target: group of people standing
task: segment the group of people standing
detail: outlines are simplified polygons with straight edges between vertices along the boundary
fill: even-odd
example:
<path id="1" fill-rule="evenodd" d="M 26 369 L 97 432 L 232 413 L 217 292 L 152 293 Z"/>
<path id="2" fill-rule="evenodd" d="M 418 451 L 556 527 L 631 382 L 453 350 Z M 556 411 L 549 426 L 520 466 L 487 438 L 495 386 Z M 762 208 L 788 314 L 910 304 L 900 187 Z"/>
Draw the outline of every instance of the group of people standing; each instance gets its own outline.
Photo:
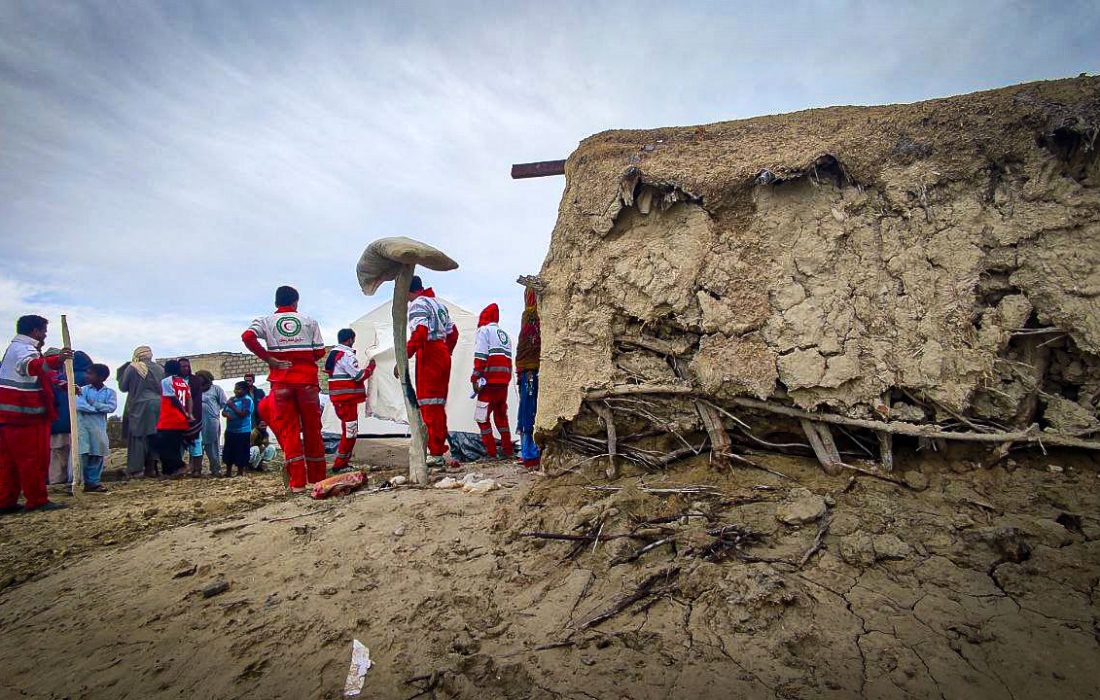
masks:
<path id="1" fill-rule="evenodd" d="M 283 286 L 275 291 L 275 313 L 255 320 L 241 336 L 246 347 L 270 366 L 271 404 L 265 416 L 283 448 L 290 489 L 299 493 L 326 476 L 322 436 L 318 361 L 324 356 L 324 368 L 329 377 L 330 396 L 343 428 L 333 471 L 347 470 L 358 433 L 359 405 L 367 400 L 367 383 L 375 369 L 374 361 L 361 368 L 354 351 L 355 335 L 351 328 L 338 331 L 338 344 L 327 353 L 316 321 L 298 311 L 299 294 L 293 287 Z M 539 452 L 533 437 L 541 340 L 535 290 L 527 289 L 515 370 L 511 338 L 499 325 L 498 305 L 492 303 L 481 312 L 475 343 L 474 361 L 470 380 L 476 404 L 475 417 L 487 455 L 494 459 L 498 452 L 492 428 L 495 423 L 504 457 L 512 457 L 513 445 L 508 421 L 507 392 L 513 371 L 517 373 L 520 390 L 521 459 L 524 465 L 533 469 L 539 466 Z M 437 300 L 433 288 L 425 288 L 420 276 L 414 276 L 407 292 L 409 337 L 404 351 L 415 363 L 415 387 L 407 387 L 427 429 L 428 467 L 443 468 L 454 461 L 447 458 L 448 434 L 446 414 L 453 352 L 460 335 L 445 306 Z"/>
<path id="2" fill-rule="evenodd" d="M 270 445 L 265 426 L 258 416 L 258 407 L 266 393 L 255 385 L 255 376 L 250 374 L 235 385 L 233 397 L 228 397 L 209 371 L 193 372 L 189 358 L 169 359 L 162 365 L 153 360 L 152 350 L 147 346 L 138 346 L 131 361 L 119 368 L 117 375 L 120 390 L 128 395 L 122 419 L 122 434 L 127 446 L 127 473 L 130 477 L 163 475 L 168 477 L 197 476 L 203 475 L 203 456 L 207 458 L 211 476 L 222 476 L 223 465 L 228 476 L 236 465 L 239 475 L 247 468 L 259 469 L 274 456 L 274 448 Z M 222 418 L 226 420 L 225 443 L 222 443 Z"/>
<path id="3" fill-rule="evenodd" d="M 338 344 L 327 353 L 316 320 L 298 312 L 299 294 L 293 287 L 283 286 L 275 291 L 275 313 L 255 320 L 241 336 L 246 347 L 269 366 L 270 395 L 255 386 L 255 375 L 245 375 L 228 397 L 208 371 L 193 372 L 187 357 L 156 363 L 150 346 L 139 346 L 116 374 L 120 391 L 127 395 L 122 421 L 127 476 L 201 477 L 205 455 L 213 476 L 262 468 L 275 455 L 266 430 L 269 425 L 283 450 L 290 489 L 296 493 L 325 478 L 327 468 L 322 434 L 318 363 L 323 357 L 333 406 L 343 426 L 333 471 L 348 470 L 358 431 L 359 405 L 367 400 L 366 384 L 376 368 L 373 360 L 361 368 L 354 351 L 355 335 L 351 328 L 339 331 Z M 69 425 L 66 380 L 77 384 L 78 439 L 86 492 L 106 492 L 99 479 L 109 449 L 106 418 L 118 408 L 115 392 L 103 384 L 111 374 L 105 365 L 93 363 L 86 353 L 52 349 L 42 353 L 49 322 L 41 316 L 24 316 L 17 321 L 17 333 L 0 362 L 0 513 L 61 507 L 48 500 L 47 484 L 71 480 L 68 456 L 74 427 Z M 514 455 L 507 406 L 508 385 L 515 370 L 520 393 L 519 426 L 522 464 L 533 469 L 540 463 L 532 432 L 537 402 L 540 337 L 535 291 L 528 288 L 514 369 L 511 338 L 500 326 L 497 304 L 486 306 L 479 319 L 471 378 L 476 419 L 487 456 L 498 456 L 493 424 L 499 433 L 503 457 Z M 446 308 L 417 275 L 408 289 L 410 337 L 404 350 L 415 363 L 415 401 L 427 428 L 428 465 L 440 468 L 454 462 L 446 457 L 448 438 L 446 411 L 453 353 L 459 333 Z M 74 378 L 64 377 L 63 365 L 73 358 Z M 17 504 L 22 491 L 25 505 Z"/>
<path id="4" fill-rule="evenodd" d="M 106 418 L 118 408 L 115 392 L 103 384 L 111 374 L 105 365 L 95 363 L 83 352 L 78 365 L 71 349 L 41 351 L 48 333 L 48 320 L 35 314 L 17 319 L 16 334 L 0 361 L 0 514 L 56 509 L 64 506 L 49 500 L 47 486 L 50 479 L 51 458 L 58 458 L 56 469 L 66 475 L 70 468 L 81 468 L 85 492 L 106 492 L 100 481 L 105 458 L 109 452 Z M 78 423 L 74 427 L 69 416 L 67 382 L 73 382 Z M 74 431 L 81 461 L 80 465 L 68 465 L 68 456 Z M 63 373 L 65 361 L 73 359 L 73 378 Z M 55 453 L 61 450 L 66 454 L 62 463 Z M 60 409 L 64 409 L 65 421 L 59 425 Z M 17 503 L 21 492 L 24 499 L 23 505 Z M 54 440 L 54 435 L 64 435 L 63 439 Z"/>

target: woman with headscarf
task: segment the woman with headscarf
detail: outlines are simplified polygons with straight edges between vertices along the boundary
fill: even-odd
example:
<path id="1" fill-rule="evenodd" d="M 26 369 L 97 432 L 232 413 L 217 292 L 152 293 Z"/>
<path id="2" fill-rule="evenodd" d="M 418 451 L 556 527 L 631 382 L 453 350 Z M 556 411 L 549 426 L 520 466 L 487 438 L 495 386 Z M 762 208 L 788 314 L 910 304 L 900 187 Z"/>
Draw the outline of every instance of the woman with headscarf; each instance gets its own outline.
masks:
<path id="1" fill-rule="evenodd" d="M 122 431 L 123 437 L 127 442 L 127 474 L 131 476 L 156 476 L 155 457 L 152 443 L 156 434 L 156 427 L 160 412 L 161 383 L 164 378 L 164 369 L 154 361 L 151 349 L 147 346 L 141 346 L 135 349 L 132 360 L 120 367 L 116 375 L 120 390 L 128 395 L 123 414 Z"/>

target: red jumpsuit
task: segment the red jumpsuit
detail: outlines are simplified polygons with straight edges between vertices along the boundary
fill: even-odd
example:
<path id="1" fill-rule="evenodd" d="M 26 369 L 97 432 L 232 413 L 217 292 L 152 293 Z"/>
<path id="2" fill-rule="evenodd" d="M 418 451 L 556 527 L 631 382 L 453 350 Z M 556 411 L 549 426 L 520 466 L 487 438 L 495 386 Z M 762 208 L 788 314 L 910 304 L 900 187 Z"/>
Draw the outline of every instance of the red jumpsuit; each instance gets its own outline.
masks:
<path id="1" fill-rule="evenodd" d="M 49 427 L 57 414 L 52 388 L 49 378 L 49 369 L 59 369 L 64 362 L 59 355 L 43 358 L 37 348 L 37 341 L 27 336 L 17 335 L 7 350 L 0 365 L 0 509 L 16 507 L 20 491 L 24 494 L 25 508 L 33 509 L 48 503 L 47 484 L 49 463 Z"/>
<path id="2" fill-rule="evenodd" d="M 284 452 L 290 488 L 303 489 L 308 483 L 317 483 L 325 478 L 326 466 L 323 440 L 321 434 L 321 411 L 317 361 L 325 356 L 324 344 L 316 320 L 297 312 L 293 307 L 278 307 L 275 314 L 254 320 L 242 336 L 243 344 L 261 359 L 275 359 L 290 362 L 291 366 L 285 369 L 271 369 L 268 379 L 271 385 L 272 409 L 269 423 Z M 266 348 L 259 342 L 261 338 L 266 344 Z"/>
<path id="3" fill-rule="evenodd" d="M 477 394 L 477 402 L 474 416 L 480 431 L 482 442 L 489 457 L 496 457 L 497 451 L 490 421 L 491 417 L 499 432 L 504 456 L 512 456 L 513 449 L 508 420 L 507 395 L 512 371 L 512 346 L 510 338 L 498 325 L 499 313 L 497 305 L 493 302 L 481 312 L 474 348 L 474 365 L 471 382 Z"/>
<path id="4" fill-rule="evenodd" d="M 415 358 L 416 376 L 415 390 L 421 415 L 428 432 L 428 453 L 434 457 L 442 456 L 446 450 L 447 428 L 446 406 L 451 366 L 451 355 L 458 339 L 458 331 L 445 306 L 436 301 L 433 289 L 429 288 L 420 293 L 409 306 L 408 316 L 411 336 L 407 344 L 407 357 Z"/>
<path id="5" fill-rule="evenodd" d="M 367 401 L 366 380 L 372 376 L 374 369 L 373 361 L 366 369 L 360 368 L 353 348 L 343 345 L 337 345 L 330 352 L 325 364 L 326 371 L 329 375 L 329 393 L 334 409 L 342 424 L 341 439 L 337 448 L 334 470 L 348 467 L 357 438 L 359 406 Z"/>

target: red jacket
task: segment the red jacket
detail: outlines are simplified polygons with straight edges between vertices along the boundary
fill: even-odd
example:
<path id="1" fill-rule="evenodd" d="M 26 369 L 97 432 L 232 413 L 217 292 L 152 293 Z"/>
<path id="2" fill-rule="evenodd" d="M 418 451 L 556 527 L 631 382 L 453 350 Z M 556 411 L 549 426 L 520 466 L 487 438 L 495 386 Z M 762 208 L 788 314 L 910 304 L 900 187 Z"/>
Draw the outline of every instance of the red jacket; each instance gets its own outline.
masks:
<path id="1" fill-rule="evenodd" d="M 16 335 L 0 362 L 0 424 L 25 424 L 41 422 L 50 423 L 57 417 L 57 408 L 54 400 L 50 369 L 57 370 L 64 364 L 60 356 L 42 357 L 34 340 L 28 336 Z"/>
<path id="2" fill-rule="evenodd" d="M 481 312 L 474 347 L 474 363 L 471 381 L 476 387 L 479 379 L 484 378 L 487 385 L 506 385 L 510 382 L 512 369 L 512 346 L 510 336 L 498 326 L 499 312 L 497 304 L 492 303 Z"/>
<path id="3" fill-rule="evenodd" d="M 433 331 L 441 335 L 445 333 L 445 341 L 448 353 L 452 354 L 459 337 L 457 327 L 453 324 L 448 316 L 438 320 L 442 322 L 437 324 L 436 319 L 426 319 L 419 317 L 419 311 L 414 299 L 414 304 L 410 307 L 409 314 L 412 333 L 407 344 L 407 356 L 411 358 L 418 352 L 423 350 L 430 342 L 441 342 L 431 337 Z M 434 300 L 435 296 L 433 287 L 423 290 L 420 296 Z M 442 305 L 435 302 L 438 307 Z"/>
<path id="4" fill-rule="evenodd" d="M 374 368 L 370 364 L 365 368 L 360 367 L 353 349 L 343 345 L 337 345 L 330 352 L 325 364 L 326 372 L 330 378 L 328 383 L 329 395 L 333 403 L 347 403 L 356 404 L 365 402 L 367 398 L 365 382 L 372 376 Z"/>

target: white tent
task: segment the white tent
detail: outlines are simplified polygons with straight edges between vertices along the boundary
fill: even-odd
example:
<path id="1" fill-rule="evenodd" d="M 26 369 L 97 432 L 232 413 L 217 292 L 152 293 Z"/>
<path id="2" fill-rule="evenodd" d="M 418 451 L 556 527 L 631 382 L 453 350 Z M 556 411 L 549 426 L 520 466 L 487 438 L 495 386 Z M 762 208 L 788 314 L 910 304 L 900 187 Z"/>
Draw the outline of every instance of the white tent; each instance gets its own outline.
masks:
<path id="1" fill-rule="evenodd" d="M 393 372 L 396 362 L 393 345 L 392 302 L 386 302 L 350 324 L 356 335 L 355 348 L 360 365 L 365 366 L 373 358 L 378 366 L 369 383 L 369 402 L 360 407 L 359 432 L 365 435 L 403 435 L 408 433 L 407 417 L 401 387 Z M 447 405 L 448 427 L 451 432 L 479 432 L 473 417 L 475 402 L 470 396 L 472 390 L 469 379 L 473 366 L 473 348 L 478 316 L 441 297 L 436 299 L 446 307 L 459 332 L 459 340 L 452 357 L 452 366 Z M 323 414 L 323 429 L 327 432 L 340 433 L 340 422 L 330 404 L 326 404 Z M 514 380 L 509 388 L 509 425 L 515 431 L 518 411 L 518 394 Z M 368 405 L 372 415 L 366 414 Z"/>

